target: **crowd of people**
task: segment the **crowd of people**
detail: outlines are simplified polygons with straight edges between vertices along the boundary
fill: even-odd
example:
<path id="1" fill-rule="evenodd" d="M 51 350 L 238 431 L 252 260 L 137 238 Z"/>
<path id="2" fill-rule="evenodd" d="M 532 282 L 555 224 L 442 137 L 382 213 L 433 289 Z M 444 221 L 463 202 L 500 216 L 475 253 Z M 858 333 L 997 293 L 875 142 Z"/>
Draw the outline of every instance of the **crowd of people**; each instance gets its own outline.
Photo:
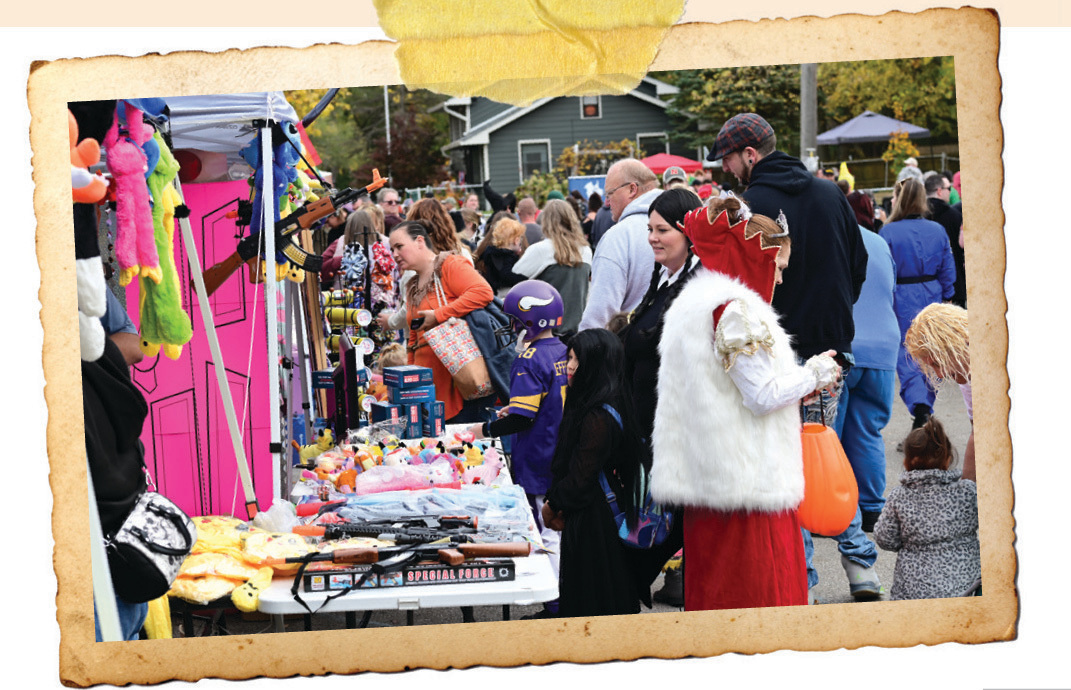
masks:
<path id="1" fill-rule="evenodd" d="M 488 183 L 462 200 L 406 199 L 390 187 L 334 224 L 321 279 L 330 284 L 346 267 L 347 246 L 369 237 L 382 261 L 376 325 L 380 338 L 404 343 L 408 362 L 430 367 L 449 424 L 468 423 L 476 437 L 510 437 L 512 477 L 525 490 L 558 572 L 561 594 L 539 616 L 578 616 L 631 613 L 657 599 L 696 610 L 814 603 L 813 541 L 797 515 L 804 492 L 801 423 L 822 422 L 837 432 L 860 487 L 857 514 L 836 541 L 853 598 L 876 599 L 886 592 L 875 570 L 878 547 L 899 551 L 891 598 L 962 596 L 980 591 L 973 433 L 960 460 L 932 409 L 940 380 L 955 379 L 971 409 L 959 173 L 921 172 L 910 159 L 884 203 L 824 169 L 813 175 L 800 160 L 779 150 L 772 126 L 756 113 L 741 113 L 724 123 L 708 156 L 738 183 L 719 185 L 672 167 L 659 176 L 637 159 L 618 160 L 608 168 L 602 195 L 552 192 L 544 202 L 497 193 Z M 425 341 L 426 330 L 489 305 L 497 296 L 514 325 L 518 344 L 508 394 L 465 400 Z M 668 537 L 653 549 L 624 547 L 599 477 L 608 482 L 631 520 L 638 509 L 630 489 L 638 476 L 649 476 L 652 495 L 677 516 Z M 904 466 L 900 485 L 886 495 L 884 430 L 893 415 L 896 380 L 913 428 L 901 445 Z M 650 589 L 665 564 L 678 553 L 684 554 L 659 593 Z"/>

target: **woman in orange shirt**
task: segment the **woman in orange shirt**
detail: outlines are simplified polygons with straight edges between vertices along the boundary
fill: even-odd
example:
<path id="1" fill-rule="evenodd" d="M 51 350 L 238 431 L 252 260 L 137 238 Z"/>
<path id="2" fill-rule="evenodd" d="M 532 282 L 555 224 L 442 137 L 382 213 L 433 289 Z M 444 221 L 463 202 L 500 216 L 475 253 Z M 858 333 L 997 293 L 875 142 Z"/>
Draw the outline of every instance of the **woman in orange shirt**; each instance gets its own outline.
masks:
<path id="1" fill-rule="evenodd" d="M 489 284 L 473 267 L 469 260 L 454 251 L 437 253 L 424 225 L 416 221 L 403 221 L 390 230 L 389 240 L 392 253 L 400 271 L 412 270 L 415 274 L 406 287 L 406 321 L 411 324 L 419 319 L 419 327 L 410 329 L 408 343 L 409 363 L 432 369 L 437 399 L 444 402 L 446 423 L 470 423 L 483 420 L 484 408 L 493 405 L 495 396 L 465 402 L 453 383 L 451 375 L 431 350 L 424 337 L 425 331 L 453 317 L 459 318 L 490 303 L 495 296 Z M 446 301 L 441 304 L 434 285 L 435 275 L 439 278 Z"/>

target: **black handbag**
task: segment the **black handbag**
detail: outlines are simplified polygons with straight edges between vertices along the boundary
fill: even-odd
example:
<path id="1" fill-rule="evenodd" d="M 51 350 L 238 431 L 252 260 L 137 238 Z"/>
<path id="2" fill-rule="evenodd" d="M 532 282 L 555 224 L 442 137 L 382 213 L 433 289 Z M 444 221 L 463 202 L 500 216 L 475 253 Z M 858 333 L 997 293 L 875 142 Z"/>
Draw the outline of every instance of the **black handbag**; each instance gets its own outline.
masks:
<path id="1" fill-rule="evenodd" d="M 512 330 L 510 319 L 502 310 L 502 300 L 496 297 L 489 304 L 466 315 L 465 319 L 485 361 L 494 391 L 502 401 L 508 401 L 510 397 L 510 377 L 512 365 L 517 356 L 516 343 L 516 335 Z"/>
<path id="2" fill-rule="evenodd" d="M 114 590 L 119 597 L 130 603 L 147 602 L 166 594 L 174 581 L 182 564 L 193 548 L 197 535 L 193 521 L 174 503 L 154 490 L 142 493 L 119 529 L 112 535 L 105 538 L 105 547 Z"/>

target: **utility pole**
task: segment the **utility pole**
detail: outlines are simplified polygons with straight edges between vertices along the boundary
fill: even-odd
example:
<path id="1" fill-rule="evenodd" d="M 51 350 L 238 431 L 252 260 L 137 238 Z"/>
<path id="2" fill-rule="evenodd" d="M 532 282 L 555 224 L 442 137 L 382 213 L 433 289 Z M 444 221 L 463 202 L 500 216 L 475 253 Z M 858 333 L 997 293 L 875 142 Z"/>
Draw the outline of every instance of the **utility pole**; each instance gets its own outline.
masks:
<path id="1" fill-rule="evenodd" d="M 806 63 L 800 65 L 800 157 L 812 173 L 817 171 L 819 161 L 815 154 L 817 146 L 817 63 Z"/>
<path id="2" fill-rule="evenodd" d="M 388 167 L 387 172 L 388 184 L 393 185 L 391 178 L 391 131 L 390 122 L 389 101 L 388 86 L 384 85 L 383 88 L 385 119 L 386 142 Z"/>

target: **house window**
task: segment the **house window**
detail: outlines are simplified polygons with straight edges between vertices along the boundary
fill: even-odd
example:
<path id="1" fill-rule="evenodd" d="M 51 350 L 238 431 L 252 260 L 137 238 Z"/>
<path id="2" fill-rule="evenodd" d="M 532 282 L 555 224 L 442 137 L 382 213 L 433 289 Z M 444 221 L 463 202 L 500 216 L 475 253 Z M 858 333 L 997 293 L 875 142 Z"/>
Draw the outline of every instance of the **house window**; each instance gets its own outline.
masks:
<path id="1" fill-rule="evenodd" d="M 594 96 L 584 96 L 580 97 L 580 103 L 581 111 L 580 115 L 581 119 L 597 119 L 601 118 L 601 96 L 598 95 Z"/>
<path id="2" fill-rule="evenodd" d="M 520 169 L 522 182 L 537 171 L 544 173 L 550 172 L 550 140 L 539 140 L 537 141 L 523 141 L 519 142 Z"/>
<path id="3" fill-rule="evenodd" d="M 637 134 L 637 142 L 639 147 L 642 151 L 644 156 L 648 156 L 660 153 L 669 153 L 668 138 L 666 132 L 642 132 Z"/>

